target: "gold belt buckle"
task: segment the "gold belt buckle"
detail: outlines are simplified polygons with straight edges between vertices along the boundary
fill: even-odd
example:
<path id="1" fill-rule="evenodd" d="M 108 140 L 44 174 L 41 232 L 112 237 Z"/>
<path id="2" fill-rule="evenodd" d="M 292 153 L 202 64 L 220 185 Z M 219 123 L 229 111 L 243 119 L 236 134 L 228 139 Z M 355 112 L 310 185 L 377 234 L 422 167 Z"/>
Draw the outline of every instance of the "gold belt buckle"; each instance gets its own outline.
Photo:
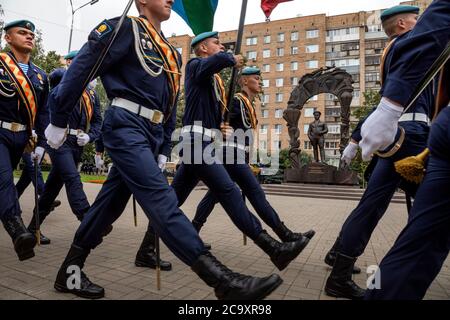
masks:
<path id="1" fill-rule="evenodd" d="M 158 124 L 162 122 L 163 114 L 163 113 L 157 110 L 154 110 L 153 115 L 151 121 L 152 122 L 156 124 Z"/>
<path id="2" fill-rule="evenodd" d="M 22 125 L 18 123 L 13 123 L 15 122 L 11 123 L 11 131 L 14 132 L 19 132 L 21 128 Z"/>

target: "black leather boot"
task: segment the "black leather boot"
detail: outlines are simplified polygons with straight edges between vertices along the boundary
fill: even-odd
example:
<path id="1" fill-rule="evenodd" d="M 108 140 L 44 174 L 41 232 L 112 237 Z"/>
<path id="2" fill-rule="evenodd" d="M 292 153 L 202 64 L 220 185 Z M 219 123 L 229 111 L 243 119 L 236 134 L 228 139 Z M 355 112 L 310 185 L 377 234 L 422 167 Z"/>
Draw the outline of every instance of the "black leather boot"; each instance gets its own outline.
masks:
<path id="1" fill-rule="evenodd" d="M 28 227 L 28 229 L 35 237 L 36 235 L 36 216 L 35 211 L 37 210 L 33 210 L 33 215 Z M 46 217 L 49 215 L 50 211 L 40 210 L 39 215 L 39 226 L 41 226 Z M 41 233 L 40 234 L 40 244 L 43 245 L 49 245 L 52 241 Z"/>
<path id="2" fill-rule="evenodd" d="M 245 275 L 233 272 L 217 260 L 209 251 L 208 253 L 201 255 L 191 267 L 191 268 L 207 285 L 214 288 L 216 297 L 220 300 L 258 300 L 263 299 L 277 288 L 282 283 L 282 279 L 278 275 L 274 274 L 268 277 L 260 278 Z"/>
<path id="3" fill-rule="evenodd" d="M 309 239 L 305 237 L 293 242 L 280 243 L 274 239 L 264 230 L 260 234 L 256 240 L 255 239 L 255 244 L 259 246 L 264 252 L 268 254 L 274 264 L 280 271 L 285 269 L 289 264 L 293 260 L 298 256 L 308 243 Z"/>
<path id="4" fill-rule="evenodd" d="M 155 235 L 152 228 L 148 228 L 145 234 L 144 238 L 138 251 L 136 256 L 135 263 L 136 267 L 145 267 L 149 268 L 156 269 L 157 265 L 157 261 L 155 249 Z M 172 266 L 170 262 L 166 261 L 160 260 L 160 268 L 164 271 L 168 271 L 172 270 Z"/>
<path id="5" fill-rule="evenodd" d="M 354 264 L 357 258 L 346 256 L 341 253 L 337 253 L 335 263 L 331 273 L 327 280 L 325 288 L 326 293 L 331 296 L 336 297 L 340 297 L 349 299 L 358 300 L 364 298 L 365 290 L 359 287 L 352 279 L 352 272 Z"/>
<path id="6" fill-rule="evenodd" d="M 295 233 L 288 229 L 282 221 L 278 227 L 273 229 L 273 230 L 277 235 L 283 242 L 291 242 L 299 240 L 303 237 L 310 239 L 315 235 L 315 231 L 314 230 L 310 230 L 304 233 Z"/>
<path id="7" fill-rule="evenodd" d="M 335 263 L 336 256 L 340 248 L 340 237 L 337 237 L 337 238 L 334 244 L 325 257 L 324 262 L 328 265 L 332 267 L 334 266 L 334 261 Z M 353 274 L 357 274 L 361 273 L 361 269 L 359 267 L 355 266 L 354 265 L 352 272 Z"/>
<path id="8" fill-rule="evenodd" d="M 200 234 L 201 227 L 202 229 L 203 224 L 196 221 L 197 220 L 192 220 L 192 223 L 198 234 L 199 232 Z M 204 242 L 204 246 L 207 250 L 211 250 L 211 244 L 207 243 Z"/>
<path id="9" fill-rule="evenodd" d="M 58 272 L 54 287 L 57 291 L 65 293 L 71 293 L 82 298 L 91 299 L 98 299 L 103 298 L 105 294 L 103 288 L 91 282 L 82 270 L 86 259 L 90 252 L 90 251 L 74 245 L 72 245 L 63 263 Z M 77 268 L 79 272 L 79 276 L 77 280 Z"/>
<path id="10" fill-rule="evenodd" d="M 36 244 L 36 240 L 33 234 L 30 233 L 26 228 L 21 217 L 19 216 L 11 216 L 13 217 L 8 217 L 2 220 L 4 227 L 10 236 L 14 245 L 14 248 L 17 254 L 20 261 L 23 261 L 31 258 L 35 256 L 34 250 L 33 250 Z"/>

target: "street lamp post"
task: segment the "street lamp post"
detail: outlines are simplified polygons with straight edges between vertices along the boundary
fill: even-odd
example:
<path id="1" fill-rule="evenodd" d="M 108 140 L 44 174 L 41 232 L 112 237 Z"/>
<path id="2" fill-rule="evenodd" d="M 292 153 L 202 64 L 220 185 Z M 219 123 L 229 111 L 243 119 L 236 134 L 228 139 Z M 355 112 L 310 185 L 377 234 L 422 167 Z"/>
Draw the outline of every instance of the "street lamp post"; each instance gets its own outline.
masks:
<path id="1" fill-rule="evenodd" d="M 72 51 L 71 50 L 72 38 L 73 34 L 74 16 L 75 12 L 88 5 L 93 5 L 98 2 L 100 1 L 98 0 L 92 0 L 75 9 L 74 9 L 72 0 L 70 0 L 71 9 L 72 13 L 71 27 L 70 34 L 69 45 L 68 52 Z"/>

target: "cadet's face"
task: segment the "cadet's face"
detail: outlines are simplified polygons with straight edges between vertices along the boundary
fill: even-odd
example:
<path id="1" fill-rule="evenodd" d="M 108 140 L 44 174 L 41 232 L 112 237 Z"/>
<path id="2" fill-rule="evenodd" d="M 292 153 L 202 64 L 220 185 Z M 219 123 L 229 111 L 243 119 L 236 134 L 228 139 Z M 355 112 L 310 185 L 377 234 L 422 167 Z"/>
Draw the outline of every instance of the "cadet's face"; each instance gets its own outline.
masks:
<path id="1" fill-rule="evenodd" d="M 19 51 L 26 53 L 31 53 L 35 45 L 35 33 L 25 28 L 20 27 L 16 27 L 10 29 L 5 36 L 5 39 L 9 45 Z"/>
<path id="2" fill-rule="evenodd" d="M 169 19 L 171 14 L 172 7 L 174 2 L 174 0 L 148 0 L 147 3 L 147 7 L 151 13 L 152 12 L 155 16 L 157 16 L 160 21 L 165 21 Z"/>
<path id="3" fill-rule="evenodd" d="M 261 77 L 258 75 L 253 75 L 249 76 L 246 76 L 244 80 L 244 86 L 246 87 L 252 92 L 256 94 L 261 92 L 262 87 L 261 82 Z"/>
<path id="4" fill-rule="evenodd" d="M 418 14 L 412 13 L 411 14 L 407 14 L 403 19 L 404 28 L 408 31 L 412 30 L 415 26 L 419 17 Z"/>
<path id="5" fill-rule="evenodd" d="M 219 39 L 215 38 L 208 38 L 210 39 L 206 39 L 203 44 L 207 55 L 210 56 L 211 56 L 220 52 L 223 52 L 225 49 L 223 45 L 221 44 Z"/>

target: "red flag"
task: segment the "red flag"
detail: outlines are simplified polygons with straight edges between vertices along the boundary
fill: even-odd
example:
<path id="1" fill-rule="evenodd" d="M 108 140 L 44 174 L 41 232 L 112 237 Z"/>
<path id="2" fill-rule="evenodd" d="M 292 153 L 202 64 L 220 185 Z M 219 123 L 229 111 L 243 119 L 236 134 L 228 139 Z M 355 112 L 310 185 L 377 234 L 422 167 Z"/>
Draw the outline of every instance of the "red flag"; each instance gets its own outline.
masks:
<path id="1" fill-rule="evenodd" d="M 293 0 L 261 0 L 261 7 L 265 14 L 268 20 L 273 10 L 278 4 L 284 2 L 291 1 Z"/>

